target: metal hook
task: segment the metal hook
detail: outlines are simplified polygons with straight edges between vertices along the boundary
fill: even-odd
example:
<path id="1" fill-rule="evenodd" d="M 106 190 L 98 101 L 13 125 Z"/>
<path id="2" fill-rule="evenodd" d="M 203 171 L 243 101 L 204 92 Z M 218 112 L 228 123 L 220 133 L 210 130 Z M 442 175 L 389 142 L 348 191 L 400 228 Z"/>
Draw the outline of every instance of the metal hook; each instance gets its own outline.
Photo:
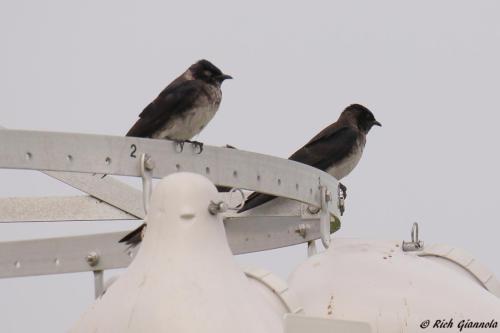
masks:
<path id="1" fill-rule="evenodd" d="M 140 169 L 142 181 L 143 189 L 143 204 L 144 210 L 147 215 L 148 212 L 149 204 L 152 192 L 152 171 L 155 166 L 154 162 L 148 154 L 142 152 L 140 159 Z"/>
<path id="2" fill-rule="evenodd" d="M 418 251 L 423 249 L 424 245 L 423 241 L 419 240 L 419 227 L 417 222 L 414 222 L 412 226 L 411 235 L 411 241 L 409 242 L 403 241 L 402 244 L 402 250 L 406 252 L 411 251 Z"/>

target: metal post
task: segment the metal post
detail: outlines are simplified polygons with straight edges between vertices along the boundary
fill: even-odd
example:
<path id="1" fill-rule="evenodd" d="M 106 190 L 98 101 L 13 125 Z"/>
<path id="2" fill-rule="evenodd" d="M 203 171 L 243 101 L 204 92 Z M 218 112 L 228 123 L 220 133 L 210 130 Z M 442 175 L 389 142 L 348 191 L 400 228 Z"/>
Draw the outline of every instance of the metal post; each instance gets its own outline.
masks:
<path id="1" fill-rule="evenodd" d="M 103 293 L 104 291 L 104 283 L 103 279 L 104 271 L 102 270 L 95 270 L 97 271 L 93 271 L 94 278 L 95 294 L 95 299 L 99 298 Z"/>

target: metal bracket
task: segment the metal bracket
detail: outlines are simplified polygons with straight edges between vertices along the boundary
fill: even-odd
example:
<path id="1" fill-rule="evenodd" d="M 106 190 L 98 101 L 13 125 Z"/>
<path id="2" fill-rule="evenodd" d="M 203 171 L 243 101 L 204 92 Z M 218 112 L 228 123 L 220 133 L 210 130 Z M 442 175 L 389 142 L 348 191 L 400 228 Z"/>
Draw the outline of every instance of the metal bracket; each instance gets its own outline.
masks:
<path id="1" fill-rule="evenodd" d="M 104 275 L 103 270 L 93 270 L 94 280 L 95 295 L 95 299 L 99 298 L 103 293 L 104 292 L 104 288 L 103 275 Z M 94 267 L 98 265 L 100 258 L 99 254 L 95 251 L 91 251 L 86 255 L 85 259 L 87 263 L 90 267 Z"/>
<path id="2" fill-rule="evenodd" d="M 325 186 L 321 185 L 320 188 L 321 201 L 320 224 L 320 230 L 322 243 L 325 248 L 328 248 L 330 244 L 330 214 L 328 208 L 328 204 L 332 198 L 330 193 Z"/>
<path id="3" fill-rule="evenodd" d="M 143 202 L 144 210 L 147 215 L 150 200 L 152 192 L 152 171 L 155 165 L 154 162 L 148 154 L 142 153 L 140 159 L 140 171 L 142 180 L 143 192 L 142 194 L 143 198 Z"/>
<path id="4" fill-rule="evenodd" d="M 424 245 L 423 241 L 419 241 L 419 230 L 418 223 L 414 222 L 412 227 L 411 234 L 411 241 L 409 242 L 403 241 L 402 244 L 402 250 L 406 252 L 423 250 Z"/>

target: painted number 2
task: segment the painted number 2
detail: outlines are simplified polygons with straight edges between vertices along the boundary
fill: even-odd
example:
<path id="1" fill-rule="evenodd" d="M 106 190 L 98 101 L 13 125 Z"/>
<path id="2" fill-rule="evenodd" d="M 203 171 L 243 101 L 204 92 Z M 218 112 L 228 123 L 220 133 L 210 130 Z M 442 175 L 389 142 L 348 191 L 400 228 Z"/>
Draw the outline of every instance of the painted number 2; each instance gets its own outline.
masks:
<path id="1" fill-rule="evenodd" d="M 130 157 L 134 158 L 138 157 L 135 154 L 137 150 L 137 146 L 134 144 L 133 143 L 130 147 L 131 151 L 130 153 Z"/>

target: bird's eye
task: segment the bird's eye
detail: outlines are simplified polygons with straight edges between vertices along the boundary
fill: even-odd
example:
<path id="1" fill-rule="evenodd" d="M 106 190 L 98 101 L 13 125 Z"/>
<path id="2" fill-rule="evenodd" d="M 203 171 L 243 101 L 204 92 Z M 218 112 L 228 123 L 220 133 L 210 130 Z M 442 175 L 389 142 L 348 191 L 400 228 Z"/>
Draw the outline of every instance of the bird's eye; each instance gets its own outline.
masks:
<path id="1" fill-rule="evenodd" d="M 208 77 L 212 76 L 212 72 L 208 71 L 210 70 L 205 70 L 204 69 L 203 74 Z"/>

